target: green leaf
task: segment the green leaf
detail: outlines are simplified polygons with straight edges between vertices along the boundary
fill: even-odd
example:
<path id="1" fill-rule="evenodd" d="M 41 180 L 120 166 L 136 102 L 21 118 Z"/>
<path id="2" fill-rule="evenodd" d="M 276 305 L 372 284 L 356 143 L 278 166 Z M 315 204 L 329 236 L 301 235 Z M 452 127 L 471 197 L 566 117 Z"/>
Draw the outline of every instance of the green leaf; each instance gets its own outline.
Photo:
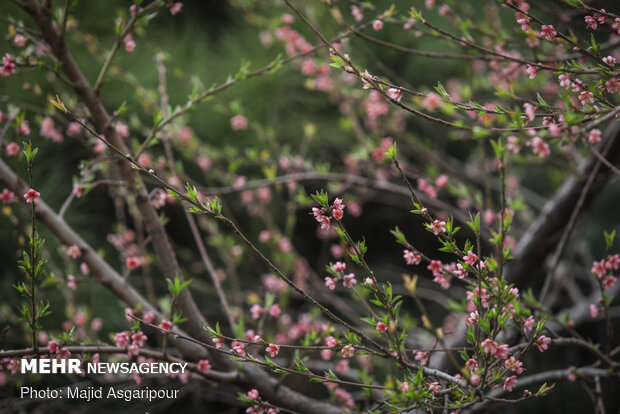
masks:
<path id="1" fill-rule="evenodd" d="M 606 246 L 609 250 L 612 246 L 615 238 L 616 232 L 615 228 L 614 230 L 608 233 L 607 231 L 604 231 L 604 236 L 606 244 Z"/>
<path id="2" fill-rule="evenodd" d="M 405 245 L 407 242 L 404 235 L 397 226 L 394 230 L 390 230 L 390 232 L 395 238 L 398 244 Z"/>
<path id="3" fill-rule="evenodd" d="M 541 105 L 545 107 L 549 107 L 548 103 L 545 101 L 539 93 L 537 93 L 537 99 L 540 105 Z"/>
<path id="4" fill-rule="evenodd" d="M 592 50 L 598 55 L 600 51 L 600 44 L 597 43 L 592 33 L 590 33 L 591 40 Z"/>
<path id="5" fill-rule="evenodd" d="M 327 193 L 322 190 L 321 188 L 321 190 L 316 192 L 316 193 L 311 195 L 312 199 L 316 202 L 322 207 L 328 207 L 328 197 Z"/>
<path id="6" fill-rule="evenodd" d="M 448 93 L 441 82 L 438 82 L 437 86 L 434 87 L 435 90 L 445 99 L 450 99 L 450 97 Z"/>

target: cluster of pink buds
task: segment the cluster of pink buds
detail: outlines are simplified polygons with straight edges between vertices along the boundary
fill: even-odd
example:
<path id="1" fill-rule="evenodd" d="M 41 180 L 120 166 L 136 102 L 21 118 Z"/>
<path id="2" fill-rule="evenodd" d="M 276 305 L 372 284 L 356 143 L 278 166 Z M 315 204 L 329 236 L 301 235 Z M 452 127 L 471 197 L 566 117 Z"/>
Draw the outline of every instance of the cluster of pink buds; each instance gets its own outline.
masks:
<path id="1" fill-rule="evenodd" d="M 331 207 L 325 208 L 326 207 L 320 208 L 312 207 L 312 212 L 317 222 L 321 223 L 321 230 L 329 230 L 331 223 L 331 217 L 337 221 L 342 220 L 344 213 L 345 204 L 344 204 L 342 199 L 336 198 L 333 203 Z"/>
<path id="2" fill-rule="evenodd" d="M 0 77 L 6 77 L 11 75 L 15 73 L 16 71 L 16 67 L 15 60 L 10 54 L 6 53 L 2 59 L 2 66 L 0 66 Z"/>
<path id="3" fill-rule="evenodd" d="M 615 255 L 610 255 L 605 258 L 598 261 L 594 261 L 591 270 L 592 273 L 596 275 L 597 279 L 602 280 L 603 282 L 604 289 L 609 289 L 614 286 L 614 285 L 617 280 L 617 278 L 612 275 L 607 274 L 612 270 L 617 270 L 620 266 L 620 254 L 613 254 Z"/>
<path id="4" fill-rule="evenodd" d="M 346 264 L 342 262 L 337 262 L 331 266 L 331 270 L 330 273 L 335 274 L 335 278 L 329 276 L 325 277 L 325 285 L 331 290 L 335 290 L 335 284 L 338 279 L 342 280 L 343 286 L 348 288 L 352 288 L 357 282 L 356 278 L 354 273 L 343 274 L 346 268 Z"/>

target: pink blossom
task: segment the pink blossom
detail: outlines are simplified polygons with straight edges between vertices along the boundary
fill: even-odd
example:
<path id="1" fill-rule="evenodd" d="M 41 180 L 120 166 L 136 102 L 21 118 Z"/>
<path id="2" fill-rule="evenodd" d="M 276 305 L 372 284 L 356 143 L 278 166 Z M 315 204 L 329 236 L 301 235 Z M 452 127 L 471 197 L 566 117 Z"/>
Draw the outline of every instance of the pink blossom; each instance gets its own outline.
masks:
<path id="1" fill-rule="evenodd" d="M 130 343 L 130 336 L 128 332 L 127 331 L 123 331 L 115 334 L 114 339 L 117 347 L 125 347 L 129 345 Z"/>
<path id="2" fill-rule="evenodd" d="M 540 158 L 543 159 L 550 155 L 550 146 L 539 137 L 535 136 L 531 141 L 531 145 L 533 149 L 533 153 L 539 155 Z"/>
<path id="3" fill-rule="evenodd" d="M 14 58 L 9 54 L 7 53 L 3 56 L 2 61 L 2 65 L 0 68 L 0 77 L 6 77 L 11 75 L 15 73 L 16 71 L 16 66 Z"/>
<path id="4" fill-rule="evenodd" d="M 603 285 L 605 290 L 611 289 L 615 284 L 617 280 L 616 277 L 610 275 L 606 278 L 604 280 Z"/>
<path id="5" fill-rule="evenodd" d="M 442 232 L 446 232 L 446 221 L 434 220 L 433 223 L 429 224 L 429 228 L 433 231 L 434 235 L 438 235 Z"/>
<path id="6" fill-rule="evenodd" d="M 143 347 L 145 343 L 148 338 L 142 331 L 138 331 L 131 336 L 132 341 L 132 345 L 133 343 L 139 347 Z"/>
<path id="7" fill-rule="evenodd" d="M 329 288 L 330 290 L 334 290 L 335 288 L 335 282 L 333 278 L 329 277 L 325 277 L 324 279 L 325 283 L 325 286 Z"/>
<path id="8" fill-rule="evenodd" d="M 40 135 L 55 142 L 63 142 L 63 137 L 58 130 L 55 129 L 53 119 L 48 116 L 43 119 L 41 123 Z"/>
<path id="9" fill-rule="evenodd" d="M 582 105 L 591 104 L 595 103 L 594 102 L 594 95 L 589 91 L 585 91 L 581 92 L 578 98 Z"/>
<path id="10" fill-rule="evenodd" d="M 353 398 L 351 394 L 350 393 L 343 389 L 338 387 L 334 391 L 335 396 L 338 401 L 343 407 L 348 409 L 351 410 L 355 407 L 355 403 Z"/>
<path id="11" fill-rule="evenodd" d="M 352 346 L 350 345 L 346 345 L 342 348 L 341 353 L 343 358 L 351 358 L 353 357 L 355 352 L 355 348 Z"/>
<path id="12" fill-rule="evenodd" d="M 559 75 L 558 79 L 559 79 L 560 86 L 564 88 L 564 89 L 568 89 L 571 87 L 572 81 L 570 76 L 569 75 L 561 74 L 563 75 Z"/>
<path id="13" fill-rule="evenodd" d="M 258 319 L 261 317 L 263 310 L 262 306 L 258 304 L 253 304 L 250 309 L 251 317 L 254 319 Z"/>
<path id="14" fill-rule="evenodd" d="M 256 389 L 252 389 L 247 393 L 247 397 L 252 400 L 257 400 L 261 397 L 259 397 L 259 393 Z"/>
<path id="15" fill-rule="evenodd" d="M 476 386 L 480 383 L 481 379 L 479 375 L 472 375 L 469 379 L 470 383 L 474 386 Z"/>
<path id="16" fill-rule="evenodd" d="M 289 13 L 283 13 L 281 16 L 282 22 L 287 25 L 290 25 L 294 23 L 294 16 Z"/>
<path id="17" fill-rule="evenodd" d="M 441 261 L 437 260 L 431 260 L 430 264 L 427 267 L 427 269 L 432 271 L 434 273 L 439 273 L 443 271 L 442 265 Z"/>
<path id="18" fill-rule="evenodd" d="M 405 249 L 404 251 L 403 249 L 403 257 L 406 262 L 407 265 L 418 265 L 421 261 L 422 258 L 421 255 L 409 250 Z"/>
<path id="19" fill-rule="evenodd" d="M 615 78 L 613 78 L 606 81 L 605 80 L 604 86 L 608 93 L 620 93 L 620 82 Z"/>
<path id="20" fill-rule="evenodd" d="M 432 111 L 438 110 L 441 104 L 441 97 L 437 94 L 433 92 L 431 92 L 426 95 L 421 104 L 425 109 Z"/>
<path id="21" fill-rule="evenodd" d="M 338 273 L 344 272 L 344 271 L 346 268 L 346 264 L 342 262 L 339 261 L 334 264 L 332 268 L 335 271 Z"/>
<path id="22" fill-rule="evenodd" d="M 605 265 L 605 261 L 603 260 L 599 260 L 601 261 L 594 261 L 591 270 L 591 272 L 595 274 L 598 279 L 602 279 L 607 273 L 607 269 Z"/>
<path id="23" fill-rule="evenodd" d="M 72 257 L 70 258 L 76 259 L 81 256 L 81 252 L 80 248 L 76 245 L 71 245 L 67 250 L 67 256 Z"/>
<path id="24" fill-rule="evenodd" d="M 523 363 L 515 358 L 516 357 L 512 356 L 510 358 L 505 361 L 504 365 L 506 369 L 516 373 L 520 375 L 523 371 L 522 367 Z"/>
<path id="25" fill-rule="evenodd" d="M 556 38 L 557 34 L 557 33 L 552 25 L 542 25 L 541 28 L 541 32 L 539 33 L 539 37 L 543 37 L 544 36 L 548 41 L 552 41 Z"/>
<path id="26" fill-rule="evenodd" d="M 449 15 L 451 11 L 451 10 L 448 5 L 444 4 L 439 7 L 438 12 L 439 16 L 445 17 Z"/>
<path id="27" fill-rule="evenodd" d="M 526 68 L 526 72 L 529 76 L 529 79 L 534 79 L 536 76 L 539 70 L 539 67 L 528 64 L 527 64 Z"/>
<path id="28" fill-rule="evenodd" d="M 152 323 L 155 318 L 155 314 L 153 312 L 149 311 L 143 314 L 143 318 L 144 322 L 148 324 Z"/>
<path id="29" fill-rule="evenodd" d="M 24 122 L 23 120 L 19 126 L 18 125 L 17 132 L 18 134 L 23 136 L 24 135 L 28 135 L 32 132 L 31 131 L 29 127 L 28 121 L 24 120 Z"/>
<path id="30" fill-rule="evenodd" d="M 134 270 L 141 266 L 142 263 L 141 262 L 140 258 L 136 257 L 127 257 L 125 263 L 126 261 L 126 265 L 130 270 Z"/>
<path id="31" fill-rule="evenodd" d="M 7 156 L 15 156 L 19 154 L 19 145 L 13 142 L 11 142 L 7 144 L 5 149 L 6 151 Z"/>
<path id="32" fill-rule="evenodd" d="M 327 347 L 332 348 L 336 347 L 338 345 L 338 341 L 332 336 L 330 336 L 326 338 L 324 342 Z"/>
<path id="33" fill-rule="evenodd" d="M 433 281 L 441 286 L 442 289 L 448 289 L 450 286 L 450 280 L 444 274 L 439 272 L 434 272 L 436 273 L 433 273 L 434 278 Z"/>
<path id="34" fill-rule="evenodd" d="M 265 243 L 269 241 L 271 238 L 271 234 L 268 230 L 264 230 L 259 233 L 259 237 L 258 238 L 261 243 Z"/>
<path id="35" fill-rule="evenodd" d="M 211 365 L 209 360 L 203 360 L 205 359 L 201 360 L 200 360 L 197 365 L 198 370 L 204 374 L 208 374 L 209 370 L 211 369 Z"/>
<path id="36" fill-rule="evenodd" d="M 347 274 L 349 275 L 344 275 L 343 278 L 342 282 L 345 287 L 349 288 L 353 288 L 353 284 L 354 286 L 357 282 L 355 278 L 355 274 L 351 273 Z"/>
<path id="37" fill-rule="evenodd" d="M 79 123 L 75 122 L 70 122 L 68 125 L 66 134 L 69 136 L 74 136 L 78 134 L 81 130 L 81 126 Z"/>
<path id="38" fill-rule="evenodd" d="M 208 170 L 212 165 L 212 160 L 211 162 L 210 158 L 205 155 L 199 155 L 197 158 L 197 164 L 199 167 L 203 172 Z"/>
<path id="39" fill-rule="evenodd" d="M 470 369 L 471 374 L 472 373 L 478 370 L 478 365 L 477 361 L 473 358 L 471 358 L 466 362 L 466 366 Z"/>
<path id="40" fill-rule="evenodd" d="M 466 256 L 463 256 L 463 261 L 468 265 L 472 266 L 476 263 L 477 257 L 477 255 L 470 250 L 469 249 Z"/>
<path id="41" fill-rule="evenodd" d="M 383 27 L 384 24 L 383 23 L 381 20 L 375 20 L 372 22 L 372 26 L 375 31 L 380 31 Z"/>
<path id="42" fill-rule="evenodd" d="M 159 327 L 164 330 L 168 330 L 167 331 L 171 330 L 173 325 L 172 322 L 165 319 L 163 319 L 160 324 Z"/>
<path id="43" fill-rule="evenodd" d="M 406 381 L 402 383 L 400 389 L 401 387 L 402 392 L 408 392 L 410 390 L 410 386 L 409 385 Z"/>
<path id="44" fill-rule="evenodd" d="M 272 358 L 278 355 L 279 351 L 279 346 L 274 344 L 269 344 L 268 348 L 267 346 L 266 349 L 266 350 Z"/>
<path id="45" fill-rule="evenodd" d="M 406 30 L 410 30 L 417 22 L 417 20 L 413 18 L 409 18 L 407 22 L 403 25 L 403 29 Z"/>
<path id="46" fill-rule="evenodd" d="M 421 366 L 422 365 L 426 365 L 426 364 L 428 361 L 428 353 L 426 352 L 420 351 L 416 351 L 414 359 L 420 361 Z"/>
<path id="47" fill-rule="evenodd" d="M 101 318 L 94 318 L 91 322 L 91 329 L 93 332 L 97 332 L 101 330 L 103 325 L 103 322 Z"/>
<path id="48" fill-rule="evenodd" d="M 219 337 L 217 338 L 213 338 L 212 341 L 217 349 L 221 348 L 224 344 L 224 342 L 223 338 Z"/>
<path id="49" fill-rule="evenodd" d="M 233 130 L 236 131 L 246 130 L 248 128 L 249 124 L 248 119 L 244 116 L 240 114 L 238 114 L 231 118 L 230 122 Z"/>
<path id="50" fill-rule="evenodd" d="M 28 203 L 32 203 L 37 204 L 39 200 L 40 195 L 41 194 L 33 189 L 29 189 L 27 193 L 25 193 L 23 197 L 25 198 L 27 204 Z"/>
<path id="51" fill-rule="evenodd" d="M 598 26 L 598 23 L 594 16 L 585 16 L 584 19 L 587 24 L 587 28 L 592 30 L 596 30 Z"/>
<path id="52" fill-rule="evenodd" d="M 454 272 L 459 279 L 464 279 L 468 274 L 467 270 L 464 267 L 464 266 L 459 263 L 456 264 L 456 269 Z"/>
<path id="53" fill-rule="evenodd" d="M 576 371 L 576 367 L 575 366 L 571 366 L 567 368 L 567 379 L 571 382 L 572 382 L 576 381 L 577 377 Z"/>
<path id="54" fill-rule="evenodd" d="M 68 275 L 67 278 L 67 287 L 73 290 L 76 290 L 77 288 L 77 283 L 76 278 L 72 275 Z"/>
<path id="55" fill-rule="evenodd" d="M 523 328 L 525 333 L 532 331 L 535 323 L 535 320 L 533 316 L 531 314 L 526 320 L 524 323 L 524 324 Z"/>
<path id="56" fill-rule="evenodd" d="M 5 188 L 4 188 L 2 192 L 1 194 L 0 192 L 0 199 L 3 203 L 8 204 L 12 202 L 13 201 L 14 193 Z"/>
<path id="57" fill-rule="evenodd" d="M 128 348 L 128 356 L 138 356 L 140 353 L 140 347 L 136 344 L 130 344 Z"/>
<path id="58" fill-rule="evenodd" d="M 281 312 L 281 308 L 280 307 L 278 304 L 273 304 L 269 309 L 269 315 L 275 318 L 278 318 Z"/>
<path id="59" fill-rule="evenodd" d="M 123 45 L 126 51 L 130 53 L 134 51 L 136 46 L 136 42 L 134 41 L 131 33 L 130 32 L 123 40 Z"/>
<path id="60" fill-rule="evenodd" d="M 8 362 L 7 367 L 10 370 L 11 374 L 15 375 L 20 369 L 21 364 L 20 360 L 12 359 Z"/>
<path id="61" fill-rule="evenodd" d="M 531 27 L 531 23 L 529 19 L 525 18 L 519 18 L 521 19 L 517 19 L 517 23 L 521 26 L 521 30 L 526 32 L 530 32 L 529 31 Z"/>
<path id="62" fill-rule="evenodd" d="M 489 338 L 486 338 L 481 344 L 482 347 L 485 352 L 485 353 L 490 354 L 488 353 L 494 354 L 496 350 L 498 345 L 496 342 Z"/>
<path id="63" fill-rule="evenodd" d="M 343 211 L 346 206 L 345 205 L 342 199 L 338 198 L 336 198 L 333 203 L 332 206 L 332 216 L 333 216 L 335 220 L 340 221 L 343 217 Z"/>
<path id="64" fill-rule="evenodd" d="M 505 379 L 504 386 L 503 384 L 503 389 L 509 392 L 512 392 L 513 388 L 518 382 L 517 377 L 514 375 Z"/>
<path id="65" fill-rule="evenodd" d="M 495 357 L 500 360 L 506 358 L 508 354 L 509 349 L 507 344 L 498 345 L 494 353 Z"/>
<path id="66" fill-rule="evenodd" d="M 435 394 L 439 392 L 440 390 L 440 386 L 438 382 L 433 382 L 428 384 L 428 390 L 432 393 L 430 394 Z"/>
<path id="67" fill-rule="evenodd" d="M 620 255 L 618 254 L 614 254 L 613 256 L 609 256 L 605 262 L 605 266 L 607 269 L 611 269 L 616 270 L 619 268 L 620 264 Z"/>
<path id="68" fill-rule="evenodd" d="M 537 110 L 535 106 L 528 103 L 525 103 L 524 106 L 524 110 L 527 117 L 529 121 L 534 121 L 536 113 L 536 109 Z"/>
<path id="69" fill-rule="evenodd" d="M 179 2 L 175 2 L 177 3 L 174 3 L 169 6 L 170 8 L 170 12 L 172 16 L 176 16 L 181 10 L 183 6 L 183 3 Z"/>
<path id="70" fill-rule="evenodd" d="M 26 45 L 27 40 L 24 36 L 20 34 L 16 34 L 13 40 L 14 45 L 18 47 L 22 47 Z"/>
<path id="71" fill-rule="evenodd" d="M 548 349 L 548 345 L 551 341 L 552 340 L 548 337 L 544 335 L 542 335 L 536 339 L 536 344 L 540 352 L 543 352 Z"/>
<path id="72" fill-rule="evenodd" d="M 75 324 L 78 326 L 83 326 L 87 323 L 88 319 L 87 315 L 82 311 L 81 310 L 77 312 L 74 318 Z"/>
<path id="73" fill-rule="evenodd" d="M 59 359 L 67 359 L 71 356 L 71 352 L 67 349 L 66 348 L 62 348 L 58 350 L 57 353 Z"/>
<path id="74" fill-rule="evenodd" d="M 231 347 L 235 353 L 237 353 L 239 356 L 244 357 L 246 356 L 246 346 L 245 344 L 238 341 L 233 341 L 231 345 Z"/>
<path id="75" fill-rule="evenodd" d="M 613 67 L 616 63 L 616 59 L 615 58 L 611 56 L 607 56 L 602 59 L 606 64 Z"/>
<path id="76" fill-rule="evenodd" d="M 359 7 L 355 6 L 351 6 L 351 13 L 354 18 L 357 22 L 360 22 L 363 18 L 363 9 L 362 9 Z"/>
<path id="77" fill-rule="evenodd" d="M 592 318 L 596 318 L 599 314 L 600 312 L 600 308 L 594 304 L 590 304 L 589 311 L 590 309 L 590 314 Z"/>
<path id="78" fill-rule="evenodd" d="M 58 351 L 59 347 L 59 343 L 54 340 L 52 340 L 48 342 L 48 346 L 47 346 L 49 354 L 54 354 Z"/>
<path id="79" fill-rule="evenodd" d="M 376 326 L 376 330 L 381 333 L 383 333 L 387 331 L 387 327 L 385 323 L 383 322 L 378 322 Z"/>
<path id="80" fill-rule="evenodd" d="M 588 142 L 593 145 L 598 143 L 601 141 L 601 137 L 602 133 L 599 129 L 593 129 L 589 131 L 588 136 Z"/>
<path id="81" fill-rule="evenodd" d="M 437 187 L 442 188 L 446 187 L 448 185 L 449 181 L 449 179 L 447 175 L 446 174 L 442 174 L 436 179 L 435 183 Z"/>
<path id="82" fill-rule="evenodd" d="M 402 98 L 403 94 L 401 90 L 399 89 L 393 88 L 389 88 L 386 93 L 388 97 L 398 102 L 400 102 Z"/>
<path id="83" fill-rule="evenodd" d="M 479 314 L 477 310 L 475 311 L 470 313 L 470 314 L 467 320 L 467 324 L 470 326 L 478 323 L 479 319 Z"/>

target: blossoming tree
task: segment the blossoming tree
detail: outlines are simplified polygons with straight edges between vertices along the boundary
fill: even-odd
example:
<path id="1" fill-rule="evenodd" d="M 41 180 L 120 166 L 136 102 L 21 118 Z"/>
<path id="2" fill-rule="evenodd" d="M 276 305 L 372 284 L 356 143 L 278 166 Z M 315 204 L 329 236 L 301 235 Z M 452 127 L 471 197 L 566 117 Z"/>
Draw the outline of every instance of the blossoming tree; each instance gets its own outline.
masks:
<path id="1" fill-rule="evenodd" d="M 4 96 L 0 119 L 2 227 L 11 228 L 12 245 L 20 246 L 10 281 L 22 303 L 2 337 L 0 382 L 3 398 L 24 410 L 41 403 L 10 397 L 14 386 L 35 380 L 19 376 L 21 358 L 79 358 L 83 360 L 186 361 L 191 370 L 176 379 L 134 375 L 132 386 L 178 386 L 196 393 L 198 407 L 213 399 L 228 407 L 242 402 L 248 413 L 433 412 L 472 412 L 509 404 L 544 404 L 556 394 L 579 389 L 596 411 L 617 410 L 618 360 L 616 276 L 620 261 L 615 240 L 617 215 L 594 235 L 585 233 L 582 223 L 592 219 L 589 205 L 612 185 L 620 162 L 619 10 L 583 0 L 429 1 L 400 4 L 343 0 L 230 3 L 257 35 L 271 63 L 257 68 L 243 61 L 238 72 L 208 88 L 183 73 L 179 78 L 193 89 L 186 101 L 173 103 L 168 85 L 174 60 L 150 40 L 153 21 L 178 18 L 185 10 L 183 3 L 163 0 L 137 1 L 110 17 L 115 41 L 100 46 L 79 22 L 90 11 L 86 2 L 12 0 L 1 20 L 9 30 L 0 68 L 0 85 L 23 84 L 32 103 L 12 95 Z M 286 143 L 269 120 L 254 116 L 227 94 L 261 79 L 302 81 L 285 87 L 309 90 L 338 118 L 323 129 L 309 114 L 288 112 L 297 138 Z M 39 164 L 79 144 L 84 148 L 80 162 L 72 166 L 73 182 L 41 188 Z M 89 229 L 72 224 L 77 202 L 82 210 L 106 203 L 112 221 L 106 241 L 82 235 Z M 252 145 L 230 148 L 228 136 L 210 144 L 190 112 L 211 106 L 230 137 L 252 136 Z M 144 48 L 154 57 L 149 76 L 128 71 L 120 58 Z M 106 289 L 125 310 L 110 321 L 97 314 L 91 300 Z M 439 72 L 431 87 L 418 81 L 420 68 L 439 68 L 445 64 L 455 68 L 453 77 Z M 377 205 L 403 210 L 376 225 Z M 93 74 L 84 70 L 84 52 L 98 65 Z M 129 89 L 134 95 L 130 104 L 112 104 Z M 114 247 L 109 253 L 89 239 Z M 253 96 L 262 106 L 266 96 Z"/>

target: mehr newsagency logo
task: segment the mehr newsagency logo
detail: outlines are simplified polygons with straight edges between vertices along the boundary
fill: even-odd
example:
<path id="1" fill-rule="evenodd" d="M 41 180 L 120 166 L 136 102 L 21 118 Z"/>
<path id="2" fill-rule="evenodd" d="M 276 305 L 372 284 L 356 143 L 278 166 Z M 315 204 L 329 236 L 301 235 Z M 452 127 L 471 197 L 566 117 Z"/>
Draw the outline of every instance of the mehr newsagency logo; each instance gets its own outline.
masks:
<path id="1" fill-rule="evenodd" d="M 20 372 L 24 374 L 110 374 L 114 375 L 184 374 L 188 363 L 164 362 L 88 362 L 83 364 L 81 360 L 72 358 L 66 359 L 21 359 Z M 48 387 L 44 389 L 38 389 L 23 385 L 20 390 L 20 398 L 43 399 L 80 399 L 88 401 L 103 398 L 122 399 L 126 401 L 137 399 L 150 401 L 157 399 L 169 399 L 176 398 L 179 390 L 172 389 L 158 390 L 147 387 L 142 389 L 120 389 L 112 387 L 94 386 L 85 387 L 71 386 L 52 389 Z"/>

